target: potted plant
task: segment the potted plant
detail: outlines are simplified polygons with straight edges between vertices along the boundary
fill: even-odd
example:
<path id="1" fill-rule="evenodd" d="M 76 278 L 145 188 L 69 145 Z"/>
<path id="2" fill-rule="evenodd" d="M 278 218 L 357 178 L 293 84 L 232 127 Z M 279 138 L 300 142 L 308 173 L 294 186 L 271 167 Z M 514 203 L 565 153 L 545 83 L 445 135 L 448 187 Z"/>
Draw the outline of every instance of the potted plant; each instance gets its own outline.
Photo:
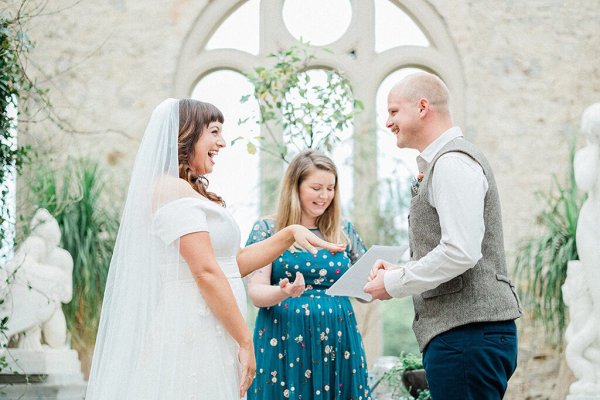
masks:
<path id="1" fill-rule="evenodd" d="M 380 383 L 384 383 L 391 392 L 392 399 L 407 399 L 412 398 L 418 400 L 429 400 L 430 398 L 425 372 L 422 362 L 422 358 L 416 354 L 402 352 L 397 363 L 391 368 L 383 374 L 381 378 L 372 386 L 373 392 Z M 406 397 L 407 393 L 412 397 Z"/>

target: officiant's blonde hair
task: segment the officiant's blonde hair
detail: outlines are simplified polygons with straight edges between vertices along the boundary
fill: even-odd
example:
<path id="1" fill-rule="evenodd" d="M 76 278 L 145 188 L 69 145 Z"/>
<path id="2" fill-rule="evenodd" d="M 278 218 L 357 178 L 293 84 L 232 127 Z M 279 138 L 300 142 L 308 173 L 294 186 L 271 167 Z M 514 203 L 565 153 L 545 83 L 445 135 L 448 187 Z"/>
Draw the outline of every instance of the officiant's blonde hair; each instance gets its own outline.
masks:
<path id="1" fill-rule="evenodd" d="M 287 169 L 281 185 L 278 208 L 275 218 L 276 232 L 290 225 L 301 223 L 302 212 L 299 191 L 300 184 L 310 175 L 316 171 L 320 170 L 332 173 L 335 179 L 334 195 L 332 201 L 323 214 L 316 219 L 315 223 L 325 240 L 335 243 L 349 242 L 341 227 L 341 209 L 339 195 L 338 175 L 336 166 L 330 158 L 315 150 L 309 149 L 301 152 L 292 159 Z"/>

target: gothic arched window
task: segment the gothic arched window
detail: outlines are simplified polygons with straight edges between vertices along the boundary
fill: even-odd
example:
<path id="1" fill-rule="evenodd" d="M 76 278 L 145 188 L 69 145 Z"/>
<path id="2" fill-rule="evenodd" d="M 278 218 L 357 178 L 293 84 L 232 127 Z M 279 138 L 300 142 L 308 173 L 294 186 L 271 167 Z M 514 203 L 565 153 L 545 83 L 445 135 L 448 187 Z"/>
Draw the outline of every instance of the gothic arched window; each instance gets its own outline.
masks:
<path id="1" fill-rule="evenodd" d="M 177 66 L 174 83 L 177 95 L 181 97 L 191 96 L 213 102 L 223 109 L 227 121 L 234 122 L 226 128 L 235 136 L 235 124 L 240 112 L 239 96 L 252 92 L 243 74 L 250 72 L 255 66 L 268 64 L 268 54 L 298 45 L 301 39 L 310 42 L 315 48 L 326 47 L 329 52 L 318 52 L 310 68 L 340 70 L 352 84 L 354 96 L 364 104 L 364 111 L 355 117 L 353 131 L 349 133 L 346 147 L 333 156 L 343 174 L 342 179 L 353 192 L 344 196 L 352 200 L 352 218 L 368 242 L 379 240 L 376 221 L 390 196 L 384 183 L 392 180 L 407 181 L 416 171 L 413 154 L 397 152 L 391 136 L 385 128 L 386 96 L 393 83 L 411 71 L 424 70 L 437 74 L 448 86 L 452 95 L 451 108 L 456 124 L 464 124 L 464 80 L 458 54 L 442 19 L 430 3 L 414 0 L 249 0 L 221 0 L 208 3 L 194 23 L 183 44 Z M 259 162 L 241 148 L 231 151 L 231 158 L 244 159 L 244 171 L 235 180 L 239 190 L 229 193 L 225 186 L 219 189 L 233 207 L 246 202 L 244 213 L 256 216 L 267 209 L 258 210 L 258 197 L 265 197 L 265 193 L 250 190 L 257 187 L 260 177 L 267 173 L 263 157 Z M 402 227 L 407 215 L 394 215 L 394 224 Z M 230 169 L 231 164 L 224 152 L 219 158 Z M 254 203 L 248 204 L 248 196 L 253 197 Z"/>

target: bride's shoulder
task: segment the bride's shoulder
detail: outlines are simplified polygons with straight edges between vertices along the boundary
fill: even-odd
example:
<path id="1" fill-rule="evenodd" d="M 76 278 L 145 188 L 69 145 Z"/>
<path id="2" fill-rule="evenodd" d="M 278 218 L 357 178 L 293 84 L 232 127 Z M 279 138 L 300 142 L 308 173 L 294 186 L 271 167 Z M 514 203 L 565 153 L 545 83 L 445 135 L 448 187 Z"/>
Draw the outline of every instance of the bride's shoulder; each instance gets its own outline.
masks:
<path id="1" fill-rule="evenodd" d="M 162 176 L 157 181 L 154 187 L 153 194 L 153 209 L 156 210 L 167 204 L 180 199 L 189 199 L 187 198 L 202 200 L 203 198 L 199 193 L 195 191 L 189 183 L 185 180 L 177 177 L 169 176 Z"/>

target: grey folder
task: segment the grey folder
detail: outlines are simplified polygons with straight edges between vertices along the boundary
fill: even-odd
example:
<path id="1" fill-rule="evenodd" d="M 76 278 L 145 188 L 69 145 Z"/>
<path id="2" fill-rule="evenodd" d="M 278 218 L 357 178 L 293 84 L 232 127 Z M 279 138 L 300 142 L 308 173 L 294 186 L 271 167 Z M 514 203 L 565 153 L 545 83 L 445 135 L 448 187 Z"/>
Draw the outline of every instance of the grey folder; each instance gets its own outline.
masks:
<path id="1" fill-rule="evenodd" d="M 363 286 L 367 283 L 370 272 L 375 262 L 380 259 L 396 264 L 400 261 L 403 255 L 409 247 L 407 245 L 397 246 L 392 246 L 373 245 L 369 249 L 346 273 L 325 292 L 330 295 L 354 297 L 369 301 L 372 299 L 371 295 L 363 292 Z"/>

